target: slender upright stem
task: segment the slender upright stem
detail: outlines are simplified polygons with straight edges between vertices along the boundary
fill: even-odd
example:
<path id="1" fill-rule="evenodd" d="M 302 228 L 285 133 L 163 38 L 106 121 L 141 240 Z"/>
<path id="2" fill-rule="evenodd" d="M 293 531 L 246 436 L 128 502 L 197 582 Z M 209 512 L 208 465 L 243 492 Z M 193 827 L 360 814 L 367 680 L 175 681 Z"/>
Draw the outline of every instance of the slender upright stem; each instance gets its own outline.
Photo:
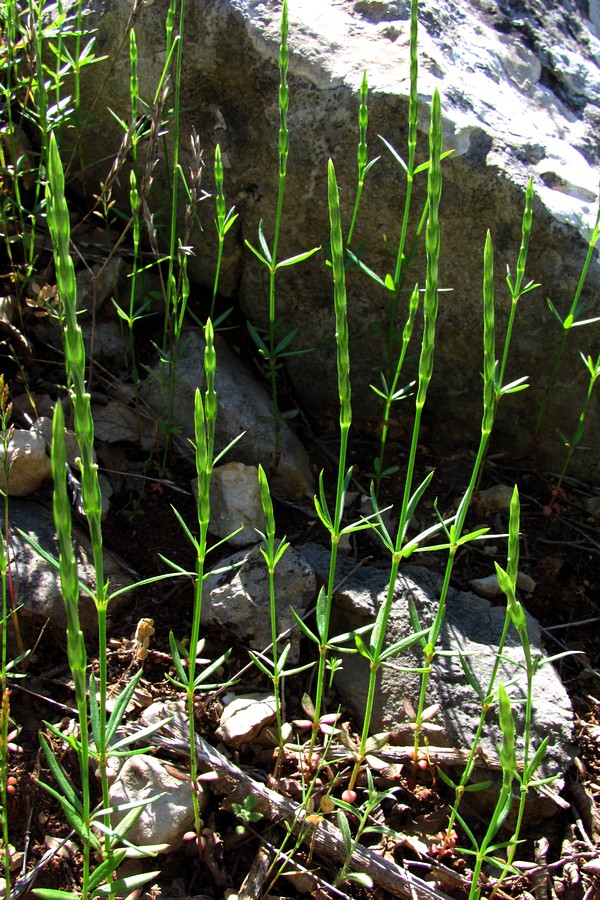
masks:
<path id="1" fill-rule="evenodd" d="M 287 82 L 287 76 L 289 55 L 288 44 L 288 11 L 287 0 L 283 1 L 281 23 L 281 38 L 279 56 L 280 81 L 279 90 L 279 112 L 280 116 L 279 139 L 279 173 L 277 206 L 272 249 L 272 257 L 269 273 L 269 346 L 268 367 L 271 390 L 271 402 L 274 425 L 274 468 L 278 466 L 281 453 L 281 423 L 277 385 L 278 357 L 277 359 L 276 296 L 275 286 L 277 270 L 277 258 L 282 218 L 288 155 L 289 151 L 289 134 L 287 118 L 289 103 L 289 88 Z"/>
<path id="2" fill-rule="evenodd" d="M 334 291 L 334 303 L 336 322 L 337 368 L 338 376 L 338 395 L 340 403 L 340 441 L 334 514 L 329 521 L 331 548 L 330 565 L 323 616 L 319 636 L 319 652 L 313 726 L 309 754 L 311 758 L 318 732 L 325 681 L 325 671 L 328 649 L 329 630 L 339 543 L 341 535 L 345 496 L 351 473 L 346 472 L 346 463 L 349 433 L 352 421 L 349 345 L 344 258 L 344 245 L 342 233 L 339 194 L 333 162 L 328 160 L 328 198 L 330 222 L 330 237 Z"/>
<path id="3" fill-rule="evenodd" d="M 194 707 L 196 672 L 196 662 L 200 630 L 202 601 L 202 588 L 204 577 L 206 555 L 208 546 L 208 531 L 210 519 L 210 485 L 213 467 L 215 430 L 217 413 L 217 398 L 215 388 L 216 356 L 212 323 L 209 318 L 205 327 L 205 345 L 204 363 L 205 383 L 204 400 L 199 389 L 195 395 L 195 428 L 196 468 L 198 479 L 198 504 L 197 509 L 199 534 L 196 545 L 197 550 L 195 591 L 187 675 L 187 703 L 190 732 L 190 776 L 193 792 L 193 799 L 196 833 L 200 836 L 201 822 L 197 785 L 198 765 L 195 736 L 195 716 Z"/>

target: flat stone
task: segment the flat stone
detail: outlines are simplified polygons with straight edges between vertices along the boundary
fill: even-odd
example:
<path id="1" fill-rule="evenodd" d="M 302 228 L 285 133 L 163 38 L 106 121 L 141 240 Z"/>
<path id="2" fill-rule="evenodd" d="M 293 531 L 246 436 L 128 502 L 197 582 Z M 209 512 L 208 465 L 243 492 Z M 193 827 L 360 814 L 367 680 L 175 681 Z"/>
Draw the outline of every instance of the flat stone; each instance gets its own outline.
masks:
<path id="1" fill-rule="evenodd" d="M 490 599 L 503 595 L 496 573 L 482 578 L 472 579 L 469 584 L 473 591 L 481 597 Z M 525 573 L 519 572 L 517 576 L 517 589 L 526 593 L 532 593 L 536 586 L 536 582 L 530 576 Z"/>
<path id="2" fill-rule="evenodd" d="M 136 802 L 143 802 L 143 811 L 126 835 L 127 839 L 137 846 L 168 844 L 168 851 L 176 850 L 181 845 L 184 836 L 194 824 L 194 815 L 191 784 L 183 771 L 180 779 L 166 770 L 166 763 L 154 757 L 144 754 L 128 758 L 110 789 L 111 805 Z M 201 811 L 206 806 L 207 797 L 200 783 L 197 788 Z M 114 813 L 114 823 L 118 823 L 127 813 Z M 152 802 L 147 800 L 160 794 L 164 794 Z"/>
<path id="3" fill-rule="evenodd" d="M 508 485 L 502 484 L 497 484 L 487 489 L 480 491 L 478 497 L 477 510 L 483 512 L 492 512 L 496 511 L 504 513 L 508 513 L 510 509 L 510 504 L 513 493 L 513 488 Z"/>
<path id="4" fill-rule="evenodd" d="M 226 744 L 235 748 L 252 742 L 266 726 L 272 724 L 276 717 L 275 698 L 273 694 L 248 693 L 235 696 L 225 707 L 222 714 L 219 727 L 216 731 L 216 736 Z"/>

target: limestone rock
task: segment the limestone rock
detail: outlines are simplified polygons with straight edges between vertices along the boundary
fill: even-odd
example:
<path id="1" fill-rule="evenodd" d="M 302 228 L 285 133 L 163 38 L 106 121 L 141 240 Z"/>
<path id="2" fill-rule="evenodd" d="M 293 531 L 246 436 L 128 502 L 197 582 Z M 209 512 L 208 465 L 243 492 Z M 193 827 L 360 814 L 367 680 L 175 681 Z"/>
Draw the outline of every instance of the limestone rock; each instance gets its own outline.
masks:
<path id="1" fill-rule="evenodd" d="M 23 497 L 39 489 L 44 481 L 51 476 L 51 462 L 46 450 L 46 443 L 43 437 L 33 428 L 29 430 L 15 429 L 6 449 L 10 469 L 8 473 L 8 484 L 6 479 L 4 446 L 0 445 L 0 489 L 7 491 L 9 496 Z"/>
<path id="2" fill-rule="evenodd" d="M 207 578 L 203 584 L 202 620 L 204 624 L 213 623 L 223 626 L 234 632 L 245 645 L 256 651 L 264 651 L 271 643 L 268 572 L 260 549 L 257 545 L 253 549 L 237 553 L 222 561 L 219 568 L 231 566 L 231 571 Z M 291 628 L 291 633 L 279 643 L 279 651 L 290 641 L 291 647 L 288 659 L 290 663 L 297 661 L 299 650 L 299 633 L 290 610 L 292 607 L 301 617 L 315 598 L 315 575 L 303 557 L 289 546 L 275 568 L 275 587 L 277 602 L 277 623 L 278 635 Z"/>
<path id="3" fill-rule="evenodd" d="M 76 275 L 77 285 L 77 307 L 81 317 L 89 318 L 99 311 L 109 297 L 118 295 L 117 286 L 120 281 L 127 285 L 125 259 L 118 253 L 104 260 L 101 264 L 97 263 L 79 270 Z"/>
<path id="4" fill-rule="evenodd" d="M 266 726 L 272 724 L 275 720 L 276 715 L 275 698 L 273 694 L 243 694 L 233 697 L 224 709 L 216 735 L 221 740 L 228 745 L 237 748 L 252 742 Z"/>
<path id="5" fill-rule="evenodd" d="M 593 516 L 600 517 L 600 498 L 599 496 L 584 498 L 583 505 L 587 512 Z"/>
<path id="6" fill-rule="evenodd" d="M 227 454 L 225 462 L 236 461 L 251 465 L 261 464 L 267 470 L 273 453 L 274 439 L 269 398 L 263 385 L 253 378 L 236 355 L 228 348 L 224 341 L 218 339 L 216 343 L 217 367 L 215 383 L 218 406 L 216 433 L 216 451 L 222 449 L 244 432 L 242 437 Z M 195 452 L 188 439 L 194 439 L 194 401 L 196 388 L 202 386 L 203 374 L 202 363 L 205 345 L 203 337 L 199 329 L 190 329 L 182 336 L 175 373 L 177 398 L 173 408 L 173 424 L 180 429 L 180 440 L 177 445 L 193 462 Z M 273 493 L 289 499 L 295 499 L 312 496 L 314 485 L 308 457 L 298 438 L 284 423 L 281 435 L 281 458 L 276 471 L 270 480 Z M 143 384 L 141 391 L 144 401 L 152 408 L 164 416 L 166 412 L 166 401 L 161 398 L 159 368 Z"/>
<path id="7" fill-rule="evenodd" d="M 95 436 L 98 441 L 109 443 L 119 442 L 138 443 L 146 451 L 152 447 L 153 433 L 156 429 L 156 423 L 142 409 L 137 416 L 134 407 L 119 400 L 110 400 L 105 404 L 94 404 L 92 408 L 95 430 Z"/>
<path id="8" fill-rule="evenodd" d="M 469 585 L 474 592 L 482 597 L 490 599 L 502 595 L 502 590 L 498 581 L 497 575 L 495 573 L 491 575 L 469 581 Z M 519 572 L 517 576 L 517 588 L 521 591 L 528 593 L 532 593 L 536 586 L 536 582 L 527 573 Z"/>
<path id="9" fill-rule="evenodd" d="M 497 441 L 514 452 L 530 451 L 533 423 L 560 330 L 544 302 L 548 296 L 564 315 L 569 309 L 585 255 L 585 231 L 594 221 L 599 176 L 597 134 L 600 100 L 600 46 L 597 5 L 571 0 L 446 0 L 420 0 L 419 162 L 427 157 L 428 106 L 435 86 L 442 95 L 444 146 L 454 152 L 443 164 L 441 285 L 454 291 L 441 296 L 435 367 L 428 402 L 429 442 L 446 450 L 449 442 L 476 441 L 480 418 L 482 252 L 486 230 L 491 229 L 496 258 L 498 321 L 505 323 L 510 303 L 503 280 L 507 263 L 514 272 L 519 248 L 524 189 L 530 174 L 535 180 L 534 224 L 526 276 L 543 286 L 518 306 L 510 376 L 531 375 L 532 389 L 507 398 L 501 405 Z M 406 156 L 409 43 L 409 1 L 325 3 L 297 0 L 290 6 L 290 150 L 280 250 L 282 259 L 327 242 L 329 229 L 326 199 L 327 158 L 334 159 L 341 192 L 343 224 L 347 231 L 355 195 L 358 92 L 364 69 L 369 77 L 369 157 L 382 156 L 368 174 L 354 242 L 364 262 L 384 277 L 390 268 L 390 254 L 382 235 L 393 241 L 399 233 L 404 186 L 402 170 L 375 135 L 381 134 Z M 260 326 L 266 319 L 261 267 L 244 246 L 244 238 L 256 244 L 260 219 L 270 241 L 277 203 L 278 53 L 280 4 L 274 0 L 195 0 L 187 8 L 186 30 L 203 38 L 187 42 L 182 84 L 182 135 L 200 122 L 206 161 L 219 141 L 224 156 L 226 201 L 240 216 L 226 242 L 221 293 L 238 297 L 243 312 Z M 287 369 L 305 409 L 321 424 L 338 417 L 331 276 L 320 254 L 305 263 L 281 270 L 277 282 L 277 315 L 299 331 L 293 349 L 310 347 L 314 352 L 287 360 Z M 129 0 L 84 0 L 87 26 L 99 29 L 96 44 L 108 61 L 82 71 L 82 118 L 94 102 L 94 115 L 82 137 L 86 176 L 104 180 L 123 134 L 109 110 L 127 120 L 130 111 L 128 45 L 122 39 L 130 12 Z M 381 412 L 368 385 L 378 383 L 382 357 L 373 337 L 373 326 L 386 326 L 389 294 L 355 269 L 347 271 L 355 426 L 376 424 Z M 567 350 L 544 425 L 544 440 L 535 450 L 545 466 L 559 469 L 564 451 L 556 429 L 573 434 L 580 412 L 572 397 L 585 397 L 577 340 Z M 164 22 L 168 4 L 161 0 L 144 6 L 137 20 L 140 92 L 146 100 L 152 99 L 164 65 Z M 207 288 L 213 284 L 217 237 L 209 227 L 191 237 L 195 255 L 189 257 L 189 274 Z M 593 261 L 584 293 L 587 318 L 599 314 L 600 267 Z M 599 457 L 580 454 L 572 462 L 589 476 L 598 475 Z M 422 209 L 426 177 L 422 172 L 413 188 L 415 221 Z M 424 282 L 423 253 L 416 254 L 406 283 Z M 161 204 L 167 177 L 157 166 L 152 207 Z M 590 432 L 600 424 L 600 396 L 594 395 L 587 415 Z M 111 66 L 102 104 L 95 104 L 97 85 Z M 122 176 L 123 203 L 127 204 L 128 177 Z M 409 418 L 411 404 L 403 404 L 397 414 Z M 182 143 L 181 165 L 186 169 L 188 152 Z"/>
<path id="10" fill-rule="evenodd" d="M 264 522 L 258 478 L 258 469 L 254 466 L 247 466 L 238 462 L 231 462 L 214 469 L 211 477 L 210 496 L 211 512 L 210 533 L 222 539 L 232 535 L 228 542 L 235 547 L 241 547 L 256 543 L 258 538 L 257 529 L 264 530 Z M 197 498 L 197 478 L 193 483 L 194 494 Z M 241 526 L 243 530 L 235 533 Z"/>
<path id="11" fill-rule="evenodd" d="M 477 683 L 486 691 L 506 613 L 502 606 L 492 607 L 488 601 L 471 594 L 451 589 L 448 594 L 446 615 L 440 636 L 439 649 L 445 651 L 462 651 Z M 426 705 L 440 705 L 433 723 L 443 728 L 430 738 L 437 745 L 468 749 L 472 746 L 479 717 L 480 702 L 466 679 L 458 656 L 439 655 L 434 658 Z M 535 749 L 547 734 L 552 737 L 541 773 L 562 776 L 573 758 L 574 750 L 572 743 L 573 715 L 569 697 L 552 665 L 544 665 L 535 673 L 532 741 Z M 411 744 L 412 733 L 404 704 L 407 700 L 415 706 L 419 697 L 420 675 L 405 669 L 416 668 L 422 663 L 422 654 L 412 650 L 394 659 L 394 669 L 383 669 L 377 690 L 371 732 L 395 731 L 398 743 Z M 340 560 L 338 579 L 348 576 L 336 594 L 332 620 L 332 635 L 372 622 L 387 590 L 387 571 L 364 565 L 354 572 L 351 560 Z M 398 577 L 386 645 L 399 641 L 412 631 L 408 610 L 409 599 L 414 603 L 423 628 L 431 625 L 437 611 L 440 579 L 424 567 L 406 567 Z M 511 626 L 503 656 L 511 660 L 500 664 L 499 679 L 510 688 L 516 725 L 517 746 L 522 749 L 523 725 L 523 706 L 516 701 L 524 695 L 523 652 L 515 630 Z M 364 658 L 353 656 L 336 675 L 335 685 L 343 701 L 361 717 L 364 712 L 368 682 L 368 666 Z M 497 713 L 493 708 L 488 714 L 481 742 L 482 751 L 495 756 L 502 739 L 497 722 Z M 305 545 L 302 553 L 323 579 L 328 570 L 328 552 L 316 545 Z M 527 625 L 533 654 L 543 656 L 539 624 L 529 615 Z M 541 815 L 553 810 L 553 805 L 536 798 L 536 808 Z"/>
<path id="12" fill-rule="evenodd" d="M 124 331 L 123 324 L 113 311 L 109 318 L 100 319 L 94 322 L 82 322 L 82 331 L 85 350 L 87 359 L 93 358 L 95 363 L 99 363 L 117 379 L 124 380 L 129 377 L 129 356 L 130 348 L 128 335 Z"/>
<path id="13" fill-rule="evenodd" d="M 194 814 L 190 781 L 187 777 L 178 778 L 169 772 L 161 760 L 144 754 L 128 757 L 110 790 L 111 805 L 144 801 L 144 810 L 125 837 L 137 846 L 166 844 L 169 850 L 176 850 L 181 844 L 185 834 L 194 824 Z M 197 789 L 201 810 L 206 806 L 207 798 L 202 786 L 198 784 Z M 114 822 L 118 823 L 127 813 L 115 814 Z M 152 802 L 146 802 L 153 797 L 158 797 Z"/>

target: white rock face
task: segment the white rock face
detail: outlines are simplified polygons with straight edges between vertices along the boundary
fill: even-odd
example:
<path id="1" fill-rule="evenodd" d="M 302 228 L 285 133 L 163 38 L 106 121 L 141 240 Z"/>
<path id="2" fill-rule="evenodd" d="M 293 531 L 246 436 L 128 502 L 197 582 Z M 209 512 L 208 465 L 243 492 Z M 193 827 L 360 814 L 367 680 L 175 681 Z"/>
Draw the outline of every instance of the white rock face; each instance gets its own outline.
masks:
<path id="1" fill-rule="evenodd" d="M 588 130 L 584 122 L 575 122 L 556 93 L 542 82 L 543 65 L 540 55 L 520 40 L 527 15 L 521 21 L 511 12 L 509 22 L 503 22 L 493 8 L 510 5 L 460 0 L 447 0 L 442 8 L 437 0 L 421 0 L 419 5 L 421 25 L 419 41 L 421 60 L 419 92 L 424 104 L 421 126 L 427 129 L 427 103 L 436 87 L 444 99 L 445 146 L 457 155 L 468 154 L 482 126 L 497 142 L 495 165 L 504 164 L 514 170 L 518 150 L 530 143 L 553 143 L 558 166 L 568 159 L 583 166 L 577 178 L 584 182 L 585 199 L 572 192 L 570 209 L 549 190 L 544 197 L 552 212 L 580 228 L 582 219 L 590 223 L 598 185 L 598 169 L 590 167 L 575 146 L 585 142 Z M 299 0 L 290 5 L 291 32 L 302 49 L 291 61 L 291 70 L 306 77 L 323 90 L 347 85 L 358 91 L 365 68 L 372 92 L 394 95 L 408 92 L 409 53 L 408 30 L 410 3 L 359 2 L 344 4 L 322 4 L 317 11 L 313 0 Z M 552 68 L 572 91 L 585 96 L 594 105 L 600 100 L 600 72 L 595 58 L 582 58 L 583 48 L 552 47 L 547 51 Z M 259 53 L 271 54 L 278 41 L 279 20 L 277 11 L 242 0 L 232 3 L 244 16 L 252 39 Z M 588 36 L 591 54 L 600 54 L 600 43 Z M 512 26 L 509 33 L 498 29 Z M 540 44 L 546 37 L 542 29 Z M 565 3 L 566 12 L 573 4 Z"/>
<path id="2" fill-rule="evenodd" d="M 600 39 L 600 0 L 589 0 L 589 21 L 586 23 L 595 37 Z"/>
<path id="3" fill-rule="evenodd" d="M 600 52 L 598 3 L 592 2 L 585 18 L 577 0 L 421 0 L 419 7 L 419 161 L 426 159 L 430 99 L 436 87 L 442 95 L 444 145 L 454 152 L 443 164 L 441 285 L 450 291 L 441 295 L 434 371 L 428 401 L 429 443 L 444 452 L 450 443 L 473 443 L 480 421 L 482 247 L 489 228 L 495 247 L 498 331 L 502 337 L 510 303 L 504 279 L 507 264 L 514 271 L 519 250 L 524 190 L 530 175 L 535 182 L 534 224 L 525 279 L 542 284 L 518 305 L 509 378 L 530 374 L 532 389 L 502 400 L 497 437 L 513 453 L 529 452 L 537 408 L 561 330 L 545 305 L 548 296 L 564 316 L 571 306 L 585 256 L 585 232 L 594 220 L 600 171 L 597 133 L 600 120 Z M 389 245 L 399 235 L 405 191 L 402 169 L 376 136 L 381 134 L 405 157 L 409 82 L 409 3 L 371 0 L 315 3 L 311 0 L 294 0 L 289 9 L 290 150 L 280 249 L 282 259 L 328 242 L 327 159 L 333 158 L 340 188 L 343 226 L 347 231 L 355 196 L 358 92 L 364 69 L 370 78 L 368 157 L 382 156 L 368 174 L 353 244 L 365 263 L 384 278 L 391 268 Z M 188 103 L 182 117 L 182 135 L 199 127 L 207 161 L 218 141 L 224 154 L 226 203 L 235 206 L 240 218 L 226 239 L 221 293 L 233 297 L 254 324 L 266 323 L 263 272 L 243 241 L 256 243 L 259 220 L 271 240 L 277 199 L 278 59 L 280 3 L 275 0 L 192 0 L 185 29 L 202 39 L 187 42 L 182 89 Z M 320 428 L 338 418 L 331 275 L 319 253 L 303 264 L 280 270 L 277 282 L 277 313 L 287 330 L 298 329 L 293 349 L 311 348 L 313 352 L 288 359 L 286 366 L 298 398 Z M 107 176 L 102 159 L 113 159 L 122 135 L 105 107 L 126 118 L 130 109 L 127 41 L 116 55 L 131 6 L 123 0 L 86 0 L 92 12 L 86 22 L 99 28 L 97 47 L 109 55 L 112 69 L 103 103 L 94 108 L 94 124 L 86 130 L 84 155 L 100 181 Z M 369 385 L 378 382 L 383 359 L 373 328 L 387 328 L 388 293 L 354 268 L 347 273 L 354 425 L 376 428 L 381 412 Z M 564 449 L 556 431 L 573 434 L 585 393 L 577 340 L 569 342 L 547 415 L 543 442 L 536 445 L 536 463 L 560 469 Z M 137 30 L 141 95 L 151 99 L 163 67 L 165 0 L 143 8 Z M 216 242 L 208 226 L 193 237 L 195 255 L 189 258 L 190 275 L 207 287 L 213 283 Z M 600 267 L 594 259 L 583 295 L 586 318 L 600 314 Z M 572 464 L 593 479 L 600 470 L 598 455 L 577 454 Z M 82 73 L 84 107 L 94 99 L 101 69 Z M 423 207 L 426 175 L 415 178 L 412 236 Z M 406 284 L 424 283 L 423 250 L 412 262 Z M 587 419 L 589 430 L 600 427 L 600 399 L 593 395 Z M 412 420 L 411 402 L 397 412 L 403 424 Z M 414 362 L 406 368 L 406 382 L 414 377 Z M 182 166 L 188 167 L 184 140 Z M 590 341 L 590 330 L 578 329 Z"/>
<path id="4" fill-rule="evenodd" d="M 37 490 L 47 478 L 51 477 L 51 463 L 46 451 L 46 443 L 43 437 L 33 428 L 29 430 L 15 429 L 7 448 L 7 452 L 5 457 L 4 447 L 0 445 L 0 488 L 6 491 L 10 496 L 23 497 Z M 6 479 L 5 464 L 6 460 L 10 468 L 8 474 L 8 484 Z"/>

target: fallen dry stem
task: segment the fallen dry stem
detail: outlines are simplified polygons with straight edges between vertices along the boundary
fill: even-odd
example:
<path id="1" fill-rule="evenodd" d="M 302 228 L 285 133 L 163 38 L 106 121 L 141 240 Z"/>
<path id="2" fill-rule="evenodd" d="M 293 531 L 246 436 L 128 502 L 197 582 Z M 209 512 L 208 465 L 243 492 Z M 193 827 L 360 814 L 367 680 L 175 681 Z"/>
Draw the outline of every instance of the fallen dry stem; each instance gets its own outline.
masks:
<path id="1" fill-rule="evenodd" d="M 314 856 L 336 865 L 344 864 L 348 856 L 341 831 L 324 818 L 317 828 L 306 827 L 306 812 L 301 805 L 279 794 L 253 779 L 243 770 L 233 763 L 196 733 L 199 772 L 215 772 L 218 778 L 210 784 L 212 791 L 226 795 L 226 805 L 242 802 L 249 794 L 257 799 L 256 810 L 269 820 L 275 822 L 286 822 L 292 833 L 311 845 Z M 368 874 L 375 883 L 397 897 L 409 900 L 450 900 L 449 896 L 440 891 L 433 883 L 429 883 L 366 847 L 356 846 L 353 852 L 352 865 L 354 869 Z M 188 745 L 188 723 L 183 713 L 175 713 L 173 719 L 151 738 L 153 743 L 185 754 Z M 453 887 L 468 887 L 468 881 L 451 870 L 437 866 L 432 860 L 432 867 L 443 881 Z"/>

